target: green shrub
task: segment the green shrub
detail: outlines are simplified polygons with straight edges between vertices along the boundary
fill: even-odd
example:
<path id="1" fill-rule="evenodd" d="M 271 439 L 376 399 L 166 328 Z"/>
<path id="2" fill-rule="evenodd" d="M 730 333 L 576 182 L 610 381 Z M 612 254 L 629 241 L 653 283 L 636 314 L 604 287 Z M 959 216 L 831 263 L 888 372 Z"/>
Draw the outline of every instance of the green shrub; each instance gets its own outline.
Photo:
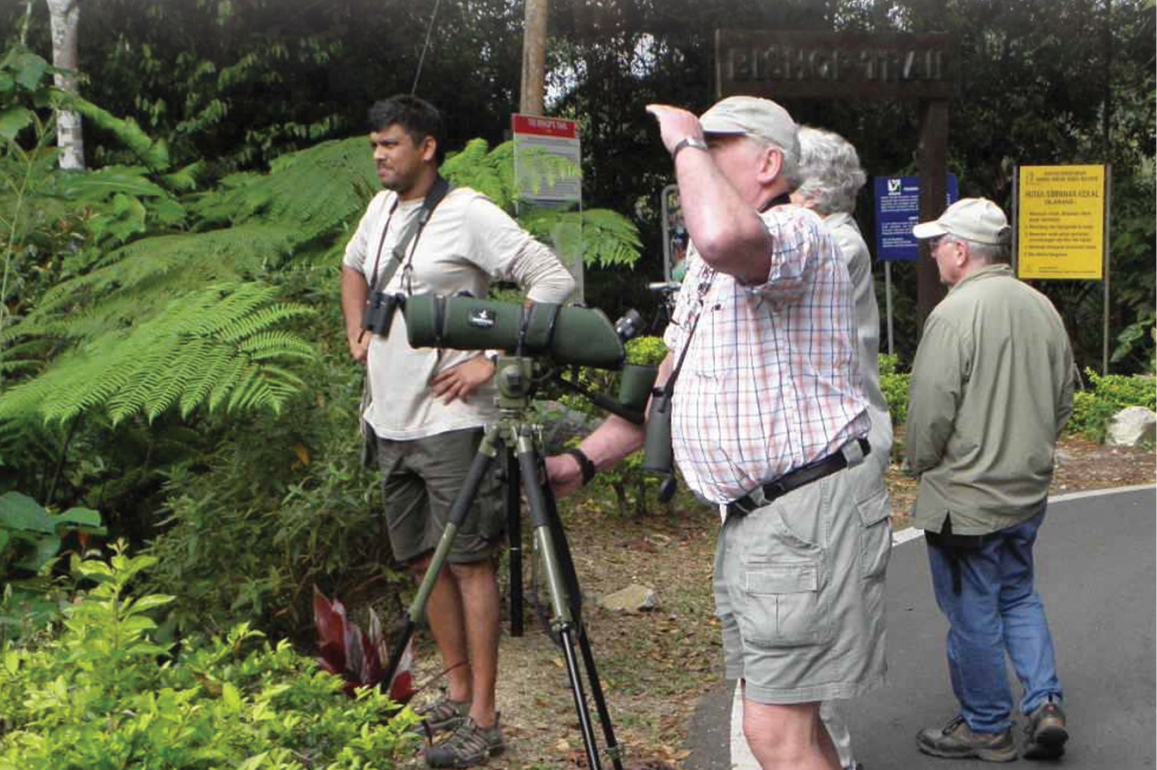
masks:
<path id="1" fill-rule="evenodd" d="M 898 358 L 893 355 L 881 354 L 879 358 L 880 386 L 888 404 L 893 425 L 901 425 L 906 421 L 910 380 L 910 373 L 897 373 L 898 363 Z"/>
<path id="2" fill-rule="evenodd" d="M 0 597 L 0 642 L 29 636 L 58 618 L 62 600 L 53 567 L 61 555 L 61 550 L 65 537 L 77 535 L 83 544 L 86 537 L 107 534 L 98 511 L 81 508 L 73 508 L 58 514 L 51 513 L 31 498 L 16 492 L 0 494 L 0 579 L 3 583 L 3 593 Z"/>
<path id="3" fill-rule="evenodd" d="M 1067 431 L 1074 433 L 1081 433 L 1092 440 L 1102 442 L 1113 416 L 1128 406 L 1140 406 L 1153 410 L 1157 407 L 1157 382 L 1153 377 L 1143 376 L 1110 375 L 1102 376 L 1089 369 L 1085 371 L 1089 383 L 1087 389 L 1074 394 L 1073 413 L 1067 425 Z"/>
<path id="4" fill-rule="evenodd" d="M 229 768 L 276 770 L 393 768 L 395 757 L 409 745 L 416 717 L 373 690 L 363 690 L 353 701 L 340 692 L 344 681 L 319 670 L 313 661 L 294 652 L 288 642 L 257 644 L 262 635 L 242 623 L 223 639 L 185 643 L 176 659 L 150 637 L 155 628 L 149 612 L 172 601 L 163 595 L 130 596 L 125 589 L 134 576 L 156 563 L 151 556 L 128 558 L 119 546 L 110 562 L 73 559 L 74 570 L 98 585 L 67 608 L 63 630 L 37 647 L 21 648 L 5 643 L 0 650 L 0 726 L 0 770 L 99 770 L 130 767 L 202 770 Z"/>

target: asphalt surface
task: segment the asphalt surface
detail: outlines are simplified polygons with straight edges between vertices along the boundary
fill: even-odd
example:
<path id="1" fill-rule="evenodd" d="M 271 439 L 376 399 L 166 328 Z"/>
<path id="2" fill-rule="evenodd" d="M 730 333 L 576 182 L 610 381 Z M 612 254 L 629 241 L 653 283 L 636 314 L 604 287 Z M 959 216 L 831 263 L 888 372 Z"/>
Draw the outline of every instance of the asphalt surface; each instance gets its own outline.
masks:
<path id="1" fill-rule="evenodd" d="M 1157 500 L 1153 486 L 1116 492 L 1072 495 L 1052 499 L 1036 545 L 1037 587 L 1043 598 L 1056 649 L 1059 673 L 1065 693 L 1070 738 L 1065 756 L 1057 762 L 1018 761 L 1022 765 L 1083 770 L 1129 770 L 1155 767 L 1157 710 L 1155 655 Z M 934 603 L 924 540 L 919 538 L 896 545 L 888 570 L 888 684 L 863 698 L 843 702 L 857 759 L 868 770 L 969 770 L 994 766 L 980 761 L 938 759 L 917 752 L 914 735 L 923 727 L 943 724 L 958 711 L 948 678 L 944 649 L 947 625 Z M 692 753 L 685 763 L 686 770 L 758 770 L 743 746 L 737 749 L 731 743 L 743 740 L 731 727 L 735 683 L 723 681 L 701 700 L 692 723 Z M 1021 692 L 1010 669 L 1015 699 Z M 1014 731 L 1019 742 L 1021 717 Z"/>

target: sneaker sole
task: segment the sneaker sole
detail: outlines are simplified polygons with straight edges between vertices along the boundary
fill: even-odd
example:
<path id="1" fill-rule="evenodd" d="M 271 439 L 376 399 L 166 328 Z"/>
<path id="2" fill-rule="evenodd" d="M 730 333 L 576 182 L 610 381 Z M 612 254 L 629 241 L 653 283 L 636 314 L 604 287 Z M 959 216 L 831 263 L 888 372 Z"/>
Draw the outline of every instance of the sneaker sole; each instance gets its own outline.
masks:
<path id="1" fill-rule="evenodd" d="M 436 762 L 431 762 L 428 756 L 425 759 L 427 767 L 432 768 L 438 768 L 442 770 L 461 770 L 486 764 L 490 758 L 500 755 L 504 752 L 506 747 L 504 743 L 497 746 L 489 747 L 480 755 L 475 755 L 465 758 L 460 757 L 451 762 L 446 763 Z"/>
<path id="2" fill-rule="evenodd" d="M 1036 733 L 1034 741 L 1026 745 L 1023 755 L 1026 759 L 1055 759 L 1063 755 L 1065 751 L 1065 744 L 1068 739 L 1068 734 L 1064 727 L 1057 726 L 1049 726 L 1041 729 Z"/>
<path id="3" fill-rule="evenodd" d="M 954 759 L 976 758 L 988 762 L 1010 762 L 1018 759 L 1018 752 L 1014 746 L 1007 749 L 986 749 L 965 747 L 955 750 L 947 750 L 929 745 L 918 740 L 918 748 L 921 752 L 936 757 Z"/>

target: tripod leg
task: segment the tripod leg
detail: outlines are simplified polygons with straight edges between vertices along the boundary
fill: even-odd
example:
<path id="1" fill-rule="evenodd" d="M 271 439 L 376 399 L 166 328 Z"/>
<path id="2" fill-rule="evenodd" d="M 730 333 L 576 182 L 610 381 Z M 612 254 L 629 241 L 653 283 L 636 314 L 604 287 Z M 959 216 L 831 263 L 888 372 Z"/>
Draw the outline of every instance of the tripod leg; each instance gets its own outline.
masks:
<path id="1" fill-rule="evenodd" d="M 450 510 L 448 521 L 414 598 L 407 612 L 406 620 L 399 638 L 392 646 L 390 658 L 386 670 L 386 683 L 392 682 L 407 643 L 424 618 L 425 608 L 449 553 L 456 535 L 472 506 L 479 487 L 496 454 L 495 446 L 500 432 L 497 426 L 488 427 L 470 467 L 463 485 Z"/>
<path id="2" fill-rule="evenodd" d="M 621 748 L 617 742 L 604 694 L 584 625 L 581 622 L 578 626 L 578 641 L 584 664 L 591 687 L 592 696 L 598 713 L 607 747 L 607 752 L 611 759 L 615 770 L 623 770 Z"/>
<path id="3" fill-rule="evenodd" d="M 545 510 L 549 520 L 553 543 L 559 554 L 559 561 L 571 599 L 570 603 L 577 640 L 591 690 L 591 694 L 602 726 L 608 754 L 616 770 L 622 770 L 622 751 L 616 739 L 613 726 L 581 612 L 581 591 L 563 526 L 557 511 L 557 502 L 548 484 L 544 489 Z"/>
<path id="4" fill-rule="evenodd" d="M 521 637 L 524 632 L 524 596 L 522 566 L 522 549 L 520 495 L 520 469 L 514 453 L 514 448 L 501 443 L 503 458 L 505 478 L 504 503 L 507 519 L 507 535 L 509 546 L 511 637 Z"/>
<path id="5" fill-rule="evenodd" d="M 608 743 L 608 751 L 617 770 L 622 770 L 619 747 L 615 739 L 608 710 L 587 639 L 580 623 L 576 624 L 572 612 L 574 601 L 567 590 L 578 591 L 577 581 L 551 493 L 539 479 L 539 458 L 528 435 L 519 435 L 518 456 L 535 536 L 544 560 L 554 615 L 554 625 L 561 639 L 569 678 L 589 766 L 594 770 L 602 768 L 575 650 L 576 637 L 579 645 Z"/>

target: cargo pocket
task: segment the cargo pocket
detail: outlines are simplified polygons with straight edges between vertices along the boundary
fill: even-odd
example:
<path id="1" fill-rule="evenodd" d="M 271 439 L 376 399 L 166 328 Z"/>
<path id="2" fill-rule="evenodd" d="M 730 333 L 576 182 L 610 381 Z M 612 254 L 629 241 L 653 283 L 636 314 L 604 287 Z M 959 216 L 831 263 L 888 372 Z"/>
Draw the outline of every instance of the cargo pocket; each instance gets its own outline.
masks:
<path id="1" fill-rule="evenodd" d="M 820 566 L 816 561 L 773 565 L 751 565 L 747 567 L 744 583 L 744 611 L 738 614 L 744 643 L 759 648 L 776 648 L 812 645 L 827 641 L 829 625 L 819 605 Z"/>
<path id="2" fill-rule="evenodd" d="M 890 559 L 891 545 L 890 506 L 887 488 L 882 486 L 862 499 L 857 499 L 856 506 L 861 522 L 859 557 L 861 578 L 872 579 L 883 575 Z"/>

